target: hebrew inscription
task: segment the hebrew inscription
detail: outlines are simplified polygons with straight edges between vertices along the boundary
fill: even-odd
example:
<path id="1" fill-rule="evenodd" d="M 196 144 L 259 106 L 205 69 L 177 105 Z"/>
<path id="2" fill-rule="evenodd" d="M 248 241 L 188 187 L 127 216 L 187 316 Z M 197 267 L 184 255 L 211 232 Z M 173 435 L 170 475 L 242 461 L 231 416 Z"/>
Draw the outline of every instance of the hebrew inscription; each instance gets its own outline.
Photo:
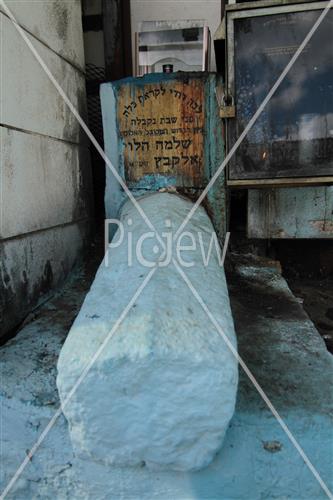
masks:
<path id="1" fill-rule="evenodd" d="M 204 89 L 202 80 L 190 79 L 186 83 L 178 80 L 165 82 L 161 84 L 146 84 L 145 86 L 125 85 L 119 90 L 118 113 L 119 132 L 123 143 L 123 152 L 126 180 L 131 181 L 139 181 L 144 175 L 155 174 L 170 175 L 176 177 L 178 185 L 191 186 L 195 187 L 202 185 L 204 174 Z"/>

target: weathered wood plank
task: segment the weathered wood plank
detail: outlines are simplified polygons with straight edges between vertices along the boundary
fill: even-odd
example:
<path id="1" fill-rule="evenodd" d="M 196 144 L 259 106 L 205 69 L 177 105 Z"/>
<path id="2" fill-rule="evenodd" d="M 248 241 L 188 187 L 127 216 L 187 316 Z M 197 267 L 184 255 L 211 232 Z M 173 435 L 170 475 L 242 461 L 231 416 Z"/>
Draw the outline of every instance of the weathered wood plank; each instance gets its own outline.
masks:
<path id="1" fill-rule="evenodd" d="M 120 136 L 123 142 L 123 149 L 126 180 L 138 182 L 144 175 L 157 174 L 175 176 L 177 184 L 188 186 L 202 186 L 204 181 L 204 109 L 205 103 L 203 82 L 195 78 L 191 78 L 186 81 L 164 81 L 138 86 L 134 80 L 132 85 L 123 85 L 118 94 L 118 120 Z"/>
<path id="2" fill-rule="evenodd" d="M 250 189 L 248 196 L 248 238 L 256 238 L 290 239 L 297 238 L 311 238 L 326 239 L 333 238 L 333 186 L 320 187 L 286 188 L 266 190 L 262 189 Z"/>
<path id="3" fill-rule="evenodd" d="M 156 191 L 162 188 L 172 188 L 193 199 L 197 198 L 224 159 L 224 133 L 216 96 L 216 88 L 222 85 L 220 78 L 215 75 L 202 72 L 177 72 L 169 74 L 150 74 L 143 77 L 126 79 L 102 85 L 101 95 L 106 153 L 119 173 L 124 179 L 135 195 L 141 195 L 148 191 Z M 205 199 L 205 205 L 214 223 L 217 232 L 221 237 L 225 234 L 227 222 L 225 176 L 223 171 Z M 107 217 L 114 217 L 125 198 L 124 193 L 107 168 L 105 204 Z"/>

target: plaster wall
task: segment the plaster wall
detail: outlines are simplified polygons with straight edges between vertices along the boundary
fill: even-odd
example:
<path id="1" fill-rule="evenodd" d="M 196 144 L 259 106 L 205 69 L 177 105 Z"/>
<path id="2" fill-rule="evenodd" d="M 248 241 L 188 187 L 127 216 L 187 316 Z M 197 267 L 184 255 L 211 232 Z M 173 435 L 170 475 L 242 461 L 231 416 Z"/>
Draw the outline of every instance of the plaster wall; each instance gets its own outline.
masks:
<path id="1" fill-rule="evenodd" d="M 11 0 L 6 0 L 6 4 L 10 9 L 16 19 L 24 29 L 32 34 L 35 40 L 39 40 L 57 54 L 73 65 L 84 70 L 85 61 L 82 40 L 81 0 L 73 0 L 65 2 L 60 2 L 55 0 L 39 2 L 29 0 L 25 1 Z M 0 5 L 0 12 L 4 12 L 4 7 Z M 97 2 L 90 2 L 93 4 Z"/>
<path id="2" fill-rule="evenodd" d="M 87 141 L 80 130 L 78 123 L 1 6 L 0 12 L 1 46 L 1 106 L 0 110 L 1 168 L 0 280 L 0 336 L 5 335 L 17 326 L 32 309 L 55 287 L 61 284 L 80 256 L 89 238 L 91 207 L 90 193 L 91 187 L 90 168 Z M 7 5 L 53 75 L 82 116 L 86 117 L 84 65 L 84 56 L 80 1 L 64 2 L 36 2 L 28 0 L 24 2 L 8 1 Z"/>

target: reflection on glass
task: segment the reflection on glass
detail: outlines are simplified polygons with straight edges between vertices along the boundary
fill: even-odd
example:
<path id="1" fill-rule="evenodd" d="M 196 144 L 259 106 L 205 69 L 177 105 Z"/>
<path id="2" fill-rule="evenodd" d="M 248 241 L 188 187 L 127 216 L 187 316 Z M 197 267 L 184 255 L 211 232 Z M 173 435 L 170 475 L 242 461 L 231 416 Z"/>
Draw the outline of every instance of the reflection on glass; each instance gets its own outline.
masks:
<path id="1" fill-rule="evenodd" d="M 186 28 L 188 29 L 147 32 L 139 33 L 139 65 L 150 67 L 153 72 L 160 72 L 163 64 L 170 63 L 176 66 L 176 70 L 195 70 L 200 71 L 202 67 L 203 35 L 203 28 Z"/>
<path id="2" fill-rule="evenodd" d="M 138 65 L 138 74 L 142 75 L 146 73 L 157 72 L 162 72 L 164 64 L 173 64 L 173 71 L 200 71 L 208 69 L 209 30 L 205 25 L 205 21 L 201 20 L 194 20 L 190 21 L 148 21 L 141 23 L 140 30 L 137 35 Z"/>
<path id="3" fill-rule="evenodd" d="M 243 142 L 230 164 L 230 179 L 244 179 L 333 175 L 333 63 L 332 50 L 333 12 L 331 11 L 326 17 L 284 80 Z M 269 15 L 235 20 L 235 93 L 237 109 L 237 115 L 230 128 L 230 141 L 232 145 L 245 127 L 320 14 L 320 10 Z"/>

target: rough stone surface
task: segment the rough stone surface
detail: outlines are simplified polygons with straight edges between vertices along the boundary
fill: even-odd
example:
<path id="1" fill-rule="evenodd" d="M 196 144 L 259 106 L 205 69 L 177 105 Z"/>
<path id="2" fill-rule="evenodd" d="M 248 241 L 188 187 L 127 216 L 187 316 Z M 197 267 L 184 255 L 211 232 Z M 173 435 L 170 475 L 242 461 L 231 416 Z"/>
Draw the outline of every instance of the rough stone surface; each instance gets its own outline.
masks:
<path id="1" fill-rule="evenodd" d="M 169 266 L 159 267 L 142 293 L 95 363 L 71 400 L 64 408 L 64 413 L 69 422 L 72 442 L 78 453 L 104 463 L 125 466 L 146 465 L 151 468 L 166 468 L 176 470 L 195 470 L 207 466 L 220 448 L 235 406 L 238 376 L 237 361 L 198 304 L 172 262 Z M 109 267 L 102 262 L 90 291 L 62 349 L 59 360 L 57 384 L 62 402 L 150 270 L 133 258 L 133 266 L 128 266 L 126 245 L 121 245 L 108 251 Z M 236 342 L 226 283 L 223 268 L 218 264 L 217 255 L 213 253 L 207 267 L 202 262 L 201 250 L 183 253 L 183 259 L 193 259 L 194 266 L 184 270 L 232 343 Z M 159 193 L 138 200 L 160 235 L 166 229 L 165 220 L 170 219 L 171 227 L 166 230 L 176 232 L 193 204 L 178 196 L 166 193 Z M 130 227 L 135 241 L 148 230 L 146 224 L 131 203 L 127 203 L 122 210 L 122 219 L 125 229 L 125 242 Z M 185 229 L 196 235 L 200 231 L 207 252 L 213 228 L 205 211 L 200 207 Z M 153 252 L 157 242 L 151 237 L 144 246 L 144 258 L 157 261 L 159 254 Z M 189 244 L 184 237 L 182 244 Z M 114 237 L 115 242 L 119 236 L 119 232 Z"/>
<path id="2" fill-rule="evenodd" d="M 241 371 L 236 410 L 229 427 L 222 449 L 208 467 L 194 472 L 170 471 L 153 471 L 145 467 L 112 467 L 88 460 L 82 460 L 73 454 L 66 418 L 60 417 L 6 498 L 18 500 L 36 499 L 101 500 L 137 499 L 148 500 L 232 500 L 294 499 L 311 500 L 328 499 L 326 495 L 259 396 Z M 228 282 L 237 333 L 239 351 L 329 488 L 333 490 L 332 466 L 333 462 L 333 449 L 329 446 L 332 436 L 332 369 L 333 359 L 299 302 L 290 292 L 283 277 L 276 270 L 251 259 L 251 263 L 237 255 L 235 269 L 229 273 Z M 86 272 L 78 274 L 60 295 L 39 309 L 35 319 L 23 328 L 15 338 L 0 349 L 2 378 L 0 395 L 3 438 L 0 450 L 0 492 L 7 485 L 31 447 L 37 440 L 56 411 L 59 405 L 55 380 L 57 359 L 68 329 L 80 306 L 91 279 Z"/>

